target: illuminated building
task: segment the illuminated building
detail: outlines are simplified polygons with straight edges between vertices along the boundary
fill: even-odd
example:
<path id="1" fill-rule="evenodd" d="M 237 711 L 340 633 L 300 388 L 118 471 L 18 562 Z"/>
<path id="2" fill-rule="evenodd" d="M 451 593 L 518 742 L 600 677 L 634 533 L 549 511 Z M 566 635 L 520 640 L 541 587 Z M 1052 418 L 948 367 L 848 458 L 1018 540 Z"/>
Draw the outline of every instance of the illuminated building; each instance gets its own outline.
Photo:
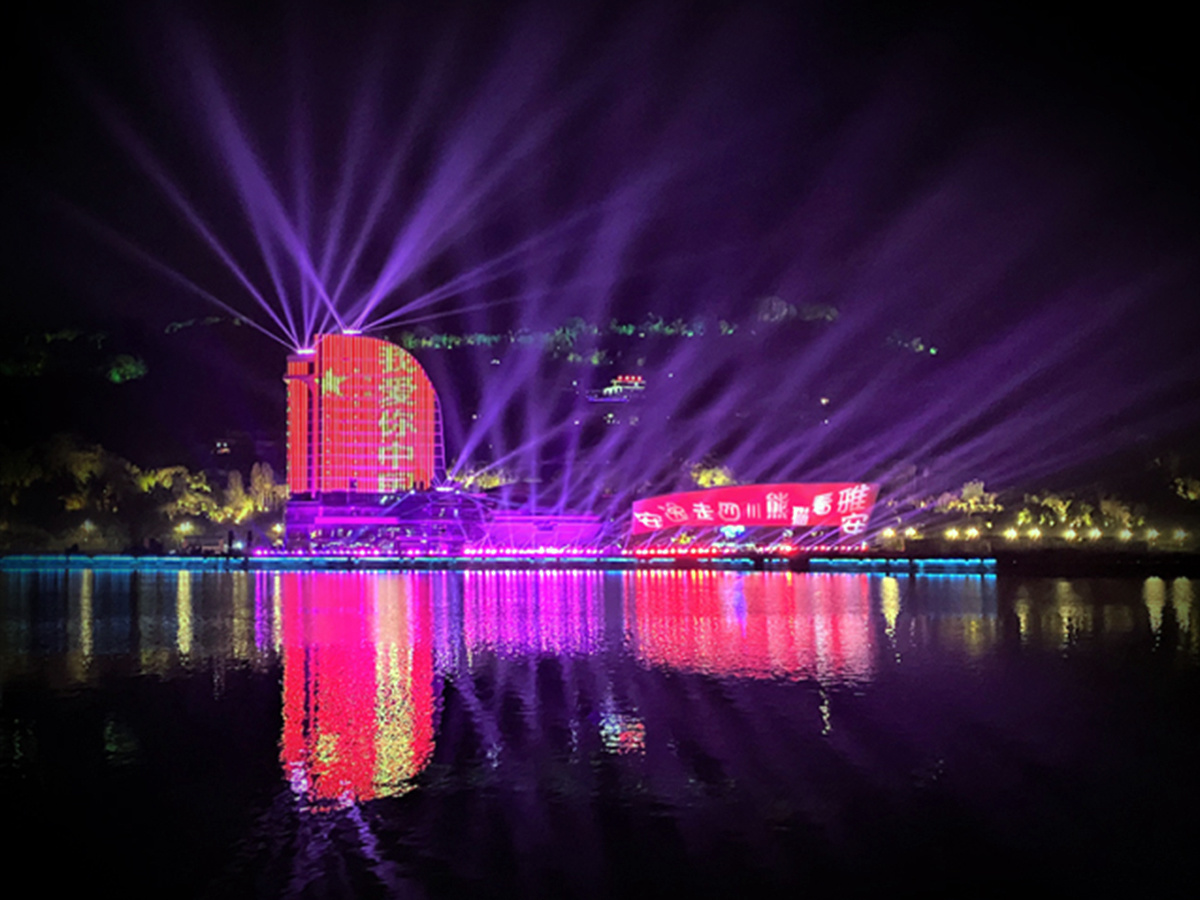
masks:
<path id="1" fill-rule="evenodd" d="M 601 530 L 597 516 L 539 514 L 528 510 L 494 511 L 495 501 L 445 481 L 443 431 L 439 398 L 427 374 L 411 353 L 387 341 L 353 334 L 319 335 L 312 347 L 289 356 L 287 363 L 288 436 L 287 465 L 290 496 L 286 516 L 286 544 L 295 549 L 353 550 L 368 547 L 385 552 L 457 552 L 466 547 L 573 545 L 594 540 Z"/>
<path id="2" fill-rule="evenodd" d="M 536 494 L 523 501 L 475 493 L 446 480 L 440 400 L 427 374 L 411 353 L 387 341 L 355 334 L 318 335 L 312 347 L 293 353 L 287 360 L 287 474 L 290 497 L 285 520 L 288 549 L 419 554 L 515 548 L 559 550 L 595 546 L 609 538 L 605 525 L 596 515 L 538 508 Z M 822 545 L 830 534 L 836 541 L 856 539 L 866 531 L 879 488 L 874 483 L 842 483 L 733 485 L 639 499 L 633 505 L 630 535 L 636 543 L 763 546 Z M 641 375 L 618 375 L 595 402 L 626 403 L 645 394 Z M 614 425 L 620 420 L 610 411 L 605 421 Z"/>
<path id="3" fill-rule="evenodd" d="M 682 536 L 707 544 L 715 540 L 733 540 L 750 532 L 768 543 L 795 539 L 803 543 L 813 543 L 807 537 L 833 533 L 843 539 L 852 538 L 866 531 L 878 492 L 878 484 L 839 482 L 835 483 L 792 483 L 721 486 L 702 490 L 660 495 L 635 501 L 632 510 L 631 535 L 635 540 L 670 543 Z"/>
<path id="4" fill-rule="evenodd" d="M 332 492 L 359 494 L 391 494 L 432 488 L 444 470 L 441 414 L 437 394 L 422 367 L 406 350 L 385 341 L 359 335 L 319 335 L 312 348 L 289 356 L 285 380 L 288 386 L 288 485 L 293 498 L 317 498 Z"/>
<path id="5" fill-rule="evenodd" d="M 292 546 L 331 546 L 365 540 L 379 544 L 428 546 L 431 538 L 460 544 L 466 535 L 463 526 L 479 518 L 479 510 L 463 507 L 459 492 L 437 490 L 444 475 L 444 451 L 440 402 L 429 378 L 415 358 L 405 350 L 386 341 L 358 334 L 319 335 L 312 347 L 289 356 L 287 364 L 288 435 L 287 472 L 290 495 L 286 523 L 287 543 Z"/>
<path id="6" fill-rule="evenodd" d="M 620 375 L 613 378 L 608 386 L 598 390 L 589 391 L 586 396 L 589 403 L 628 403 L 632 397 L 637 397 L 645 391 L 645 382 L 642 375 Z"/>

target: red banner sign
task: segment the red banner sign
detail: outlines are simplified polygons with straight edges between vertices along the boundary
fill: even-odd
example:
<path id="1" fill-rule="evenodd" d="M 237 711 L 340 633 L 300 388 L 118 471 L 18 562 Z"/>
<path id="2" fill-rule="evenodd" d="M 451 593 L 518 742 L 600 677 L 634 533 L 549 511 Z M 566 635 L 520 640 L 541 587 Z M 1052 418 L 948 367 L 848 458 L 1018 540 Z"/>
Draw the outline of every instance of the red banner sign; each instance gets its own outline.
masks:
<path id="1" fill-rule="evenodd" d="M 640 535 L 670 528 L 716 528 L 733 525 L 780 528 L 839 527 L 844 534 L 857 534 L 865 531 L 878 491 L 878 485 L 867 483 L 787 483 L 777 484 L 733 486 L 655 496 L 633 502 L 632 535 Z"/>

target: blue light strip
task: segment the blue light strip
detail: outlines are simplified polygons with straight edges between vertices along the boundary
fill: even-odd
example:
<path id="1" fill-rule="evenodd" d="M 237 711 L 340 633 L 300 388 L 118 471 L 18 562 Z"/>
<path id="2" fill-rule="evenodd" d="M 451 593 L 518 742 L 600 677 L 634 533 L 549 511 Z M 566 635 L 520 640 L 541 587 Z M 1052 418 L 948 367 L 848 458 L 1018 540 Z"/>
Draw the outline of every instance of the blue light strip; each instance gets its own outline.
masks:
<path id="1" fill-rule="evenodd" d="M 759 560 L 738 556 L 598 556 L 567 553 L 560 555 L 531 556 L 520 554 L 485 556 L 412 555 L 366 556 L 330 555 L 225 557 L 85 555 L 57 556 L 19 555 L 0 557 L 0 570 L 40 570 L 69 569 L 177 571 L 182 569 L 219 571 L 238 570 L 375 569 L 484 568 L 495 566 L 541 567 L 557 565 L 561 566 L 629 569 L 648 566 L 697 565 L 716 568 L 744 568 L 758 564 L 772 568 L 787 565 L 787 560 L 768 558 Z M 996 574 L 996 559 L 981 557 L 882 558 L 841 556 L 808 558 L 808 569 L 815 572 L 937 574 Z"/>
<path id="2" fill-rule="evenodd" d="M 755 560 L 749 557 L 717 556 L 707 558 L 663 556 L 648 557 L 583 555 L 567 553 L 560 555 L 539 555 L 511 554 L 490 556 L 406 555 L 375 556 L 339 555 L 216 556 L 208 557 L 179 556 L 63 555 L 24 555 L 0 556 L 0 570 L 13 571 L 99 570 L 110 571 L 290 571 L 339 569 L 376 570 L 517 568 L 542 568 L 561 567 L 629 570 L 649 566 L 699 565 L 711 568 L 746 568 L 755 566 Z"/>
<path id="3" fill-rule="evenodd" d="M 996 570 L 996 558 L 971 557 L 963 558 L 902 558 L 820 557 L 809 559 L 809 571 L 840 572 L 909 572 L 917 574 L 994 574 Z"/>

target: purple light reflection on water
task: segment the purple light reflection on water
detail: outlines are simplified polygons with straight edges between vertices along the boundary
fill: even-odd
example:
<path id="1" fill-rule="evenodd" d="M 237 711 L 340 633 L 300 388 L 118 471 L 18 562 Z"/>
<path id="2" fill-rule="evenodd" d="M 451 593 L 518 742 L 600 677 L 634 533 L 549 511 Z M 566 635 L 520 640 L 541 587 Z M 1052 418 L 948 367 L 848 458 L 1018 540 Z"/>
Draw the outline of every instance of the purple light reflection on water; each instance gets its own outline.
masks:
<path id="1" fill-rule="evenodd" d="M 599 573 L 506 571 L 464 572 L 463 579 L 464 639 L 473 652 L 489 650 L 501 654 L 588 654 L 598 652 L 604 645 L 603 575 Z"/>
<path id="2" fill-rule="evenodd" d="M 0 572 L 0 725 L 22 753 L 0 756 L 0 791 L 24 810 L 32 829 L 9 841 L 24 851 L 52 820 L 86 864 L 78 879 L 119 874 L 139 888 L 184 893 L 357 896 L 368 890 L 487 896 L 635 893 L 640 889 L 727 896 L 752 884 L 756 896 L 789 896 L 818 879 L 846 890 L 921 890 L 940 896 L 984 876 L 996 887 L 1171 883 L 1175 867 L 1146 865 L 1147 853 L 1184 853 L 1200 792 L 1192 757 L 1197 728 L 1200 608 L 1188 579 L 1042 579 L 710 572 L 169 573 Z M 132 844 L 147 852 L 136 861 L 115 851 Z"/>

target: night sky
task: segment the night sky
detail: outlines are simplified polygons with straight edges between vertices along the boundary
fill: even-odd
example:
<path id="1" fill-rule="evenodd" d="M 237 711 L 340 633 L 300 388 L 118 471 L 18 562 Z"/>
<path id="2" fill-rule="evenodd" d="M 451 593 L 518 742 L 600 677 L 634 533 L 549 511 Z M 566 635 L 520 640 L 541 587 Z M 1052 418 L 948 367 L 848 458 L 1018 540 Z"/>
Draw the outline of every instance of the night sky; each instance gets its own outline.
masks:
<path id="1" fill-rule="evenodd" d="M 497 4 L 173 4 L 48 2 L 12 19 L 1 159 L 5 353 L 18 353 L 28 337 L 68 327 L 110 335 L 94 356 L 127 351 L 147 361 L 147 377 L 116 385 L 81 370 L 4 377 L 3 424 L 11 444 L 71 429 L 140 461 L 202 463 L 204 440 L 229 429 L 283 432 L 282 368 L 288 344 L 322 328 L 318 280 L 343 320 L 384 334 L 419 324 L 441 332 L 551 331 L 574 315 L 590 321 L 708 318 L 703 350 L 663 345 L 647 354 L 651 394 L 642 438 L 598 439 L 620 463 L 646 472 L 656 457 L 707 451 L 730 460 L 746 479 L 878 476 L 903 463 L 927 467 L 948 486 L 976 476 L 1002 488 L 1071 473 L 1090 478 L 1162 447 L 1194 453 L 1200 417 L 1196 95 L 1191 29 L 1171 4 L 1149 3 L 1114 11 L 1058 4 L 737 3 Z M 569 382 L 603 383 L 636 356 L 596 372 L 418 352 L 443 394 L 452 447 L 517 447 L 564 416 L 552 398 Z M 802 315 L 773 329 L 761 312 L 771 296 Z M 741 329 L 719 346 L 710 331 L 721 318 Z M 836 308 L 836 322 L 803 322 L 803 310 Z M 224 320 L 167 333 L 169 323 L 209 316 Z M 833 421 L 814 403 L 832 396 Z"/>

